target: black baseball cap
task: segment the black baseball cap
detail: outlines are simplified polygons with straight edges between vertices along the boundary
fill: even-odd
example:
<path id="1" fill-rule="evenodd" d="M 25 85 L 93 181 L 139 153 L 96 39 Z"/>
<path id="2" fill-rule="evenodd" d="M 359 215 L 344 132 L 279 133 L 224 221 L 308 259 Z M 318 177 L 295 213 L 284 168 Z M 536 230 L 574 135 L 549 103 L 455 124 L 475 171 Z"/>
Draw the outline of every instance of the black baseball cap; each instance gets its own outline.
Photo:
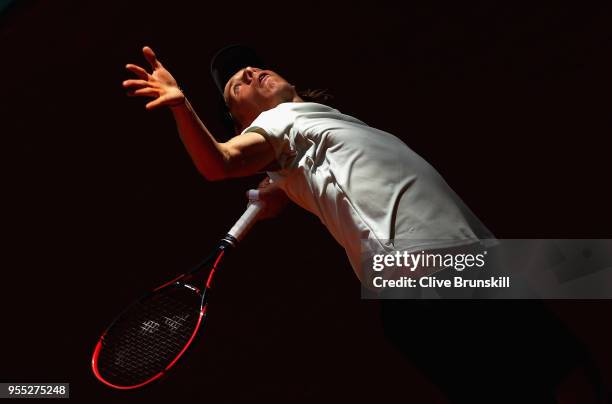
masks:
<path id="1" fill-rule="evenodd" d="M 269 67 L 257 54 L 252 48 L 241 44 L 232 44 L 221 49 L 212 57 L 210 68 L 212 78 L 222 97 L 224 92 L 225 85 L 232 76 L 241 69 L 248 66 L 264 69 L 269 69 Z"/>

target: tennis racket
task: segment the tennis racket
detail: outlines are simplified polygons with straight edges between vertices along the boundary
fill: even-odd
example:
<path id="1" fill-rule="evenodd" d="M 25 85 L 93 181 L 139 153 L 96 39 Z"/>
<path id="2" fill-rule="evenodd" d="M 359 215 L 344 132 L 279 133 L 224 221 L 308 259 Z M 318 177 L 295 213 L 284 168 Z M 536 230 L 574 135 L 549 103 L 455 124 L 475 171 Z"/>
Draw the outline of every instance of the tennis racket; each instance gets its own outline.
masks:
<path id="1" fill-rule="evenodd" d="M 92 369 L 96 378 L 109 387 L 124 390 L 142 387 L 164 376 L 177 362 L 192 344 L 203 324 L 207 314 L 207 297 L 211 288 L 214 274 L 229 251 L 235 247 L 255 222 L 263 206 L 257 190 L 249 190 L 248 195 L 250 200 L 245 212 L 207 258 L 192 271 L 181 275 L 158 287 L 132 304 L 119 315 L 104 332 L 96 344 L 92 359 Z M 202 285 L 195 281 L 194 275 L 208 269 L 208 277 L 206 283 Z"/>

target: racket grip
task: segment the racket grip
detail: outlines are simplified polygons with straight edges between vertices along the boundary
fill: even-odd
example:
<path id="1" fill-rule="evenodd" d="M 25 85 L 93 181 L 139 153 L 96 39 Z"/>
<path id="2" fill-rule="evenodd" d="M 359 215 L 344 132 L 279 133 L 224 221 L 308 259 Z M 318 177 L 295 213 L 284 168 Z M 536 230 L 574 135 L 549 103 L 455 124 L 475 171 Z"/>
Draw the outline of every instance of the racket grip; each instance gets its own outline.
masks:
<path id="1" fill-rule="evenodd" d="M 259 213 L 263 210 L 265 203 L 259 199 L 259 190 L 250 190 L 246 193 L 249 198 L 249 203 L 246 210 L 240 218 L 229 231 L 228 234 L 240 241 L 246 234 L 257 220 Z"/>

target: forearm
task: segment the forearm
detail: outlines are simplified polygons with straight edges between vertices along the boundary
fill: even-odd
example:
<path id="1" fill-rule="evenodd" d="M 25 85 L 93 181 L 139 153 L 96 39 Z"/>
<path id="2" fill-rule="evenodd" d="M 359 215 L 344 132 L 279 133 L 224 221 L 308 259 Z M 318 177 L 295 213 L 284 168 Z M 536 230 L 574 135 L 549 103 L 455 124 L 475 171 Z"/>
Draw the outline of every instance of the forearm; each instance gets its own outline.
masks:
<path id="1" fill-rule="evenodd" d="M 199 172 L 208 180 L 216 180 L 226 177 L 227 170 L 228 156 L 224 146 L 216 140 L 199 118 L 191 105 L 186 98 L 184 103 L 171 107 L 180 137 Z"/>

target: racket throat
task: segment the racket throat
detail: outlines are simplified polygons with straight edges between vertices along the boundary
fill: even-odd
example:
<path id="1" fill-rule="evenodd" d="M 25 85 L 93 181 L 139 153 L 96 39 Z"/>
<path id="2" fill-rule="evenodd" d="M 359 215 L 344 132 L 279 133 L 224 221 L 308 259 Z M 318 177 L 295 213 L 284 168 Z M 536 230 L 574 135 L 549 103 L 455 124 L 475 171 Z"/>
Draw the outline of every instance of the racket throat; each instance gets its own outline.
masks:
<path id="1" fill-rule="evenodd" d="M 233 242 L 226 240 L 227 236 L 233 238 L 231 235 L 227 235 L 224 239 L 221 240 L 216 258 L 215 257 L 207 279 L 206 284 L 206 290 L 210 290 L 212 286 L 213 279 L 216 271 L 220 263 L 223 259 L 229 250 L 236 245 L 237 241 Z"/>

